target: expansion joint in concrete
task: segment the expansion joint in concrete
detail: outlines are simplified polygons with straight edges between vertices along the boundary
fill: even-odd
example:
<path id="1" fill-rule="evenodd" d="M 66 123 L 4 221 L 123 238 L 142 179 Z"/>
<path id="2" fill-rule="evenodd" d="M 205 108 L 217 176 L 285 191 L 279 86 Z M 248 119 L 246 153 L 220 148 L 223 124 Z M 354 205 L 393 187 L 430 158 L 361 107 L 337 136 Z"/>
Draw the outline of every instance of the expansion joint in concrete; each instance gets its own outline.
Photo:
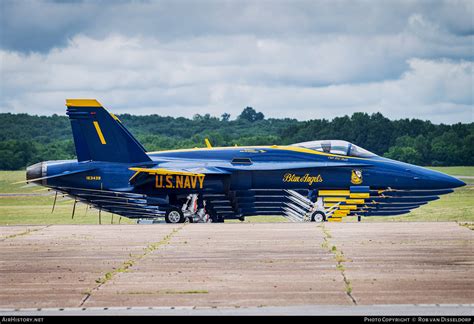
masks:
<path id="1" fill-rule="evenodd" d="M 26 230 L 19 233 L 12 234 L 4 237 L 0 238 L 0 242 L 5 240 L 23 236 L 25 236 L 34 232 L 36 232 L 45 229 L 52 225 L 47 225 L 40 228 L 30 229 L 27 228 Z"/>
<path id="2" fill-rule="evenodd" d="M 343 279 L 345 288 L 345 292 L 355 306 L 357 302 L 352 293 L 352 284 L 346 273 L 346 269 L 345 268 L 344 263 L 348 261 L 344 255 L 342 250 L 340 250 L 337 246 L 332 244 L 331 241 L 332 236 L 329 230 L 322 224 L 318 226 L 322 231 L 324 236 L 323 239 L 322 247 L 332 253 L 336 262 L 336 268 L 340 273 Z"/>
<path id="3" fill-rule="evenodd" d="M 96 286 L 86 292 L 79 306 L 80 308 L 87 302 L 94 292 L 98 290 L 104 285 L 113 279 L 117 275 L 127 271 L 139 261 L 155 251 L 161 247 L 168 244 L 174 235 L 180 231 L 185 225 L 185 224 L 178 228 L 174 228 L 171 232 L 164 236 L 162 240 L 155 242 L 149 244 L 144 248 L 142 253 L 134 255 L 130 254 L 130 258 L 126 260 L 117 268 L 107 272 L 97 279 L 96 280 Z"/>

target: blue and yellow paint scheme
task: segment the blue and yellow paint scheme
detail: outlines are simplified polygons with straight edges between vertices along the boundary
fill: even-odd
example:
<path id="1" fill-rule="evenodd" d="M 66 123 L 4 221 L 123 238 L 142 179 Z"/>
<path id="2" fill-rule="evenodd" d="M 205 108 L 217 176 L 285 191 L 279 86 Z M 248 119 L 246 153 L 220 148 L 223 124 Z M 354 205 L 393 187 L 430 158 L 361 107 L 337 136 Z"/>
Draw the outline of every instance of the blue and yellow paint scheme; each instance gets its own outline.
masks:
<path id="1" fill-rule="evenodd" d="M 28 167 L 26 174 L 27 181 L 45 186 L 71 196 L 94 207 L 131 218 L 155 218 L 172 209 L 179 209 L 189 194 L 197 194 L 206 200 L 206 207 L 221 219 L 255 215 L 283 214 L 289 199 L 284 190 L 292 190 L 314 202 L 320 199 L 322 210 L 332 210 L 330 218 L 336 221 L 348 216 L 402 215 L 465 184 L 456 178 L 421 167 L 383 158 L 353 144 L 343 141 L 313 141 L 288 145 L 268 145 L 244 147 L 213 147 L 207 139 L 205 148 L 184 149 L 155 152 L 149 152 L 137 141 L 116 116 L 110 113 L 95 99 L 67 99 L 66 105 L 71 124 L 77 156 L 77 160 L 59 161 L 46 161 Z"/>

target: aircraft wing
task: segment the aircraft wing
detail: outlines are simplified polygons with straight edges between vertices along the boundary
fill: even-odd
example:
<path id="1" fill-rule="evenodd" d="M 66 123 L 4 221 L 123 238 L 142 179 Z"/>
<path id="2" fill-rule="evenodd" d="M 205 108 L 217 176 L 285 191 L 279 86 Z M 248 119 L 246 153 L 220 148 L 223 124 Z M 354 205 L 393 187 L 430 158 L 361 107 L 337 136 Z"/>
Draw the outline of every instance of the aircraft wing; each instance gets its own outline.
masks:
<path id="1" fill-rule="evenodd" d="M 149 181 L 150 177 L 154 177 L 156 175 L 172 175 L 193 176 L 202 177 L 206 175 L 215 174 L 231 174 L 228 171 L 213 167 L 204 167 L 197 165 L 195 166 L 191 165 L 187 165 L 175 166 L 177 165 L 169 167 L 147 168 L 133 167 L 128 170 L 135 171 L 135 173 L 129 180 L 130 184 L 135 186 L 139 186 Z"/>

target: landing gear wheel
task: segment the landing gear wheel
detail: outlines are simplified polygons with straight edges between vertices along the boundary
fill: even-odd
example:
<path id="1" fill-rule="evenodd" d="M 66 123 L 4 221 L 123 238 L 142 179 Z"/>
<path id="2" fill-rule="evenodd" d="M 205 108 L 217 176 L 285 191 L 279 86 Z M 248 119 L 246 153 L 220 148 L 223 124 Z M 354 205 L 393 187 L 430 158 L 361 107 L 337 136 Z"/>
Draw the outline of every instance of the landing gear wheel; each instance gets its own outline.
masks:
<path id="1" fill-rule="evenodd" d="M 166 211 L 165 218 L 166 223 L 175 223 L 173 224 L 180 223 L 184 223 L 185 219 L 184 215 L 183 215 L 182 211 L 177 208 L 173 207 L 171 207 Z"/>
<path id="2" fill-rule="evenodd" d="M 326 221 L 326 218 L 324 213 L 320 211 L 317 211 L 312 214 L 311 219 L 312 222 L 322 222 Z"/>

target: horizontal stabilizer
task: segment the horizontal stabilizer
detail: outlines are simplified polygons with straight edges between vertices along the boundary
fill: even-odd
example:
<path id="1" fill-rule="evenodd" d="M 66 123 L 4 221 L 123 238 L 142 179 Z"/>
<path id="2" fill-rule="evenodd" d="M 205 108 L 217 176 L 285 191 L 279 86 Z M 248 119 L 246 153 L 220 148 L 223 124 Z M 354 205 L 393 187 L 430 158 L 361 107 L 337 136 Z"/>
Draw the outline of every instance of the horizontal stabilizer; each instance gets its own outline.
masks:
<path id="1" fill-rule="evenodd" d="M 48 176 L 32 179 L 30 179 L 23 181 L 17 183 L 28 183 L 47 180 L 50 179 L 63 177 L 67 176 L 81 173 L 91 171 L 96 169 L 97 168 L 93 168 L 89 169 L 79 170 L 72 171 L 68 171 L 50 176 Z"/>

